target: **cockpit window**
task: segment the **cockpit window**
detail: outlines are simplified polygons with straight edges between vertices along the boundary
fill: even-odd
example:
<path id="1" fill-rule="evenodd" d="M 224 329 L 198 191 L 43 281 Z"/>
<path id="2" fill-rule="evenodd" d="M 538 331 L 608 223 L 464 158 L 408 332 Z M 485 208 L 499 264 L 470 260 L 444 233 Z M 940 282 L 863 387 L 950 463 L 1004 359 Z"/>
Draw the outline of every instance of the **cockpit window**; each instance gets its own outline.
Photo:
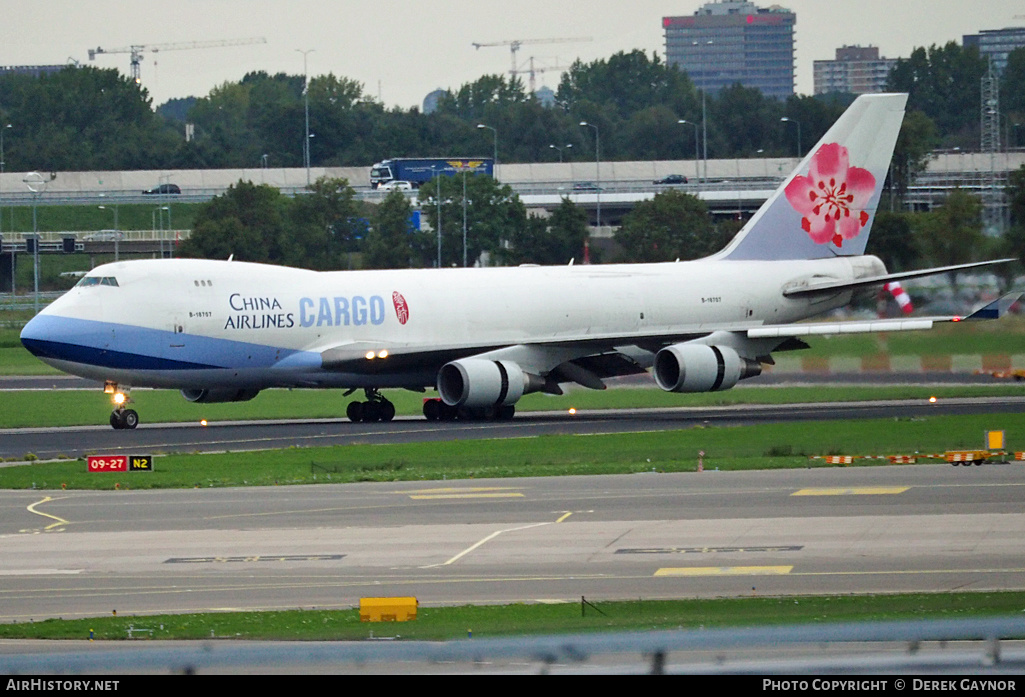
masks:
<path id="1" fill-rule="evenodd" d="M 75 285 L 78 287 L 84 287 L 100 285 L 118 287 L 118 283 L 116 277 L 99 277 L 85 276 Z"/>

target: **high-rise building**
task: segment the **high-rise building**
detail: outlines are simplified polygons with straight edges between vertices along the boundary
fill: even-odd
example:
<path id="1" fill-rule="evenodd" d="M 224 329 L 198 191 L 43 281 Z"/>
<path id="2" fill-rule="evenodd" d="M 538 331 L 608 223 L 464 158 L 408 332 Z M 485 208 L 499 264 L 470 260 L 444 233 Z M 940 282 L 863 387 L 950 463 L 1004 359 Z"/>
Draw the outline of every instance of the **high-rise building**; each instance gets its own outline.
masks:
<path id="1" fill-rule="evenodd" d="M 890 72 L 896 63 L 896 59 L 880 58 L 878 47 L 844 46 L 835 50 L 835 60 L 817 60 L 813 62 L 814 76 L 814 94 L 821 94 L 839 92 L 856 94 L 877 93 L 885 91 L 887 80 Z"/>
<path id="2" fill-rule="evenodd" d="M 666 47 L 665 54 L 667 63 L 686 71 L 695 85 L 700 89 L 715 92 L 737 83 L 747 87 L 759 89 L 765 96 L 783 99 L 794 93 L 794 29 L 796 14 L 778 5 L 760 9 L 753 3 L 740 0 L 720 0 L 705 4 L 691 16 L 663 17 Z"/>
<path id="3" fill-rule="evenodd" d="M 991 58 L 998 73 L 1002 73 L 1007 64 L 1008 54 L 1016 49 L 1025 47 L 1025 27 L 1014 27 L 997 30 L 984 30 L 978 34 L 970 35 L 963 35 L 963 43 L 965 47 L 973 46 L 977 47 L 981 56 Z"/>

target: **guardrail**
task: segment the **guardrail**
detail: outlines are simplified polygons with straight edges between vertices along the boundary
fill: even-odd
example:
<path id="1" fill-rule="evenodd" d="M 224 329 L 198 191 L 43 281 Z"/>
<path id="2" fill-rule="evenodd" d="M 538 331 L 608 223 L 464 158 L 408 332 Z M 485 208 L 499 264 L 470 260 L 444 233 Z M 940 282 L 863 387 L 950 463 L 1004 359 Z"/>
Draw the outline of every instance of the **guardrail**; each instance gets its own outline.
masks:
<path id="1" fill-rule="evenodd" d="M 553 664 L 562 663 L 572 672 L 637 673 L 800 674 L 898 674 L 881 680 L 903 690 L 905 673 L 1006 674 L 1011 677 L 1025 669 L 1025 651 L 1000 646 L 1004 639 L 1025 637 L 1025 618 L 1009 618 L 841 623 L 693 630 L 587 634 L 446 641 L 270 642 L 209 641 L 153 646 L 131 645 L 92 650 L 0 655 L 0 674 L 25 675 L 108 672 L 171 671 L 195 673 L 206 670 L 245 672 L 267 670 L 269 666 L 298 670 L 305 666 L 396 665 L 412 662 L 435 667 L 451 661 L 471 665 L 503 659 L 535 661 L 541 672 L 547 672 Z M 975 644 L 927 648 L 922 642 L 971 641 Z M 603 656 L 623 656 L 614 664 L 592 662 Z M 762 650 L 761 659 L 748 660 L 743 650 Z M 702 651 L 696 660 L 673 652 Z M 824 690 L 842 690 L 823 677 Z M 783 652 L 787 645 L 805 653 Z M 841 647 L 834 652 L 824 651 L 830 645 Z M 451 670 L 466 670 L 464 666 L 451 666 Z"/>

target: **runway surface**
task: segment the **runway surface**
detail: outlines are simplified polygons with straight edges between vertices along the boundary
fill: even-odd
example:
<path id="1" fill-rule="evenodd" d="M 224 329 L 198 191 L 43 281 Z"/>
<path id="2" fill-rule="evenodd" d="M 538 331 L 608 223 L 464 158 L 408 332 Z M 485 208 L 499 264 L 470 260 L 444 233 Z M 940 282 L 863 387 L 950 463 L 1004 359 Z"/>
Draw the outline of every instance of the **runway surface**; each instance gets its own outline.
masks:
<path id="1" fill-rule="evenodd" d="M 85 492 L 0 491 L 0 622 L 129 613 L 355 607 L 362 596 L 413 595 L 424 605 L 655 598 L 963 590 L 1020 589 L 1025 572 L 1021 541 L 1025 536 L 1025 464 L 954 467 L 947 465 L 793 470 L 768 472 L 664 474 L 165 491 Z"/>

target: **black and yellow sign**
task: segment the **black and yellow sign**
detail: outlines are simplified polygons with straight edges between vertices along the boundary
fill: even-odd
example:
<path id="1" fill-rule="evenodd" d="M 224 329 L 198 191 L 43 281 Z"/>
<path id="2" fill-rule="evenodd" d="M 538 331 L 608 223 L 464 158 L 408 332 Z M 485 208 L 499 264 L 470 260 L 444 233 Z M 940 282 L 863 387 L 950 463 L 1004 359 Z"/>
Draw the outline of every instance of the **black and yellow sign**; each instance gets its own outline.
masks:
<path id="1" fill-rule="evenodd" d="M 130 455 L 128 458 L 128 471 L 153 471 L 153 466 L 154 464 L 152 455 Z"/>

